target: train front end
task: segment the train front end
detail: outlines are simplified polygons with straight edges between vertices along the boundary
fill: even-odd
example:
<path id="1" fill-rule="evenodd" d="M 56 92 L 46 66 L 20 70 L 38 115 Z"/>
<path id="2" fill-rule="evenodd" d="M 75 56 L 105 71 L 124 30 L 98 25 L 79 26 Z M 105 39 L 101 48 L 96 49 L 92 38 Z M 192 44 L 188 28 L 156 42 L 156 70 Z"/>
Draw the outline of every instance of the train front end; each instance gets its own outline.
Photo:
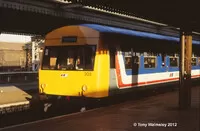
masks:
<path id="1" fill-rule="evenodd" d="M 99 47 L 99 32 L 82 26 L 67 26 L 55 30 L 46 35 L 45 42 L 45 47 L 43 51 L 43 57 L 40 68 L 39 73 L 39 94 L 47 96 L 67 96 L 80 97 L 82 96 L 96 98 L 104 97 L 108 96 L 108 84 L 109 86 L 108 80 L 109 76 L 108 72 L 109 68 L 109 57 L 108 53 L 99 53 L 98 49 Z"/>

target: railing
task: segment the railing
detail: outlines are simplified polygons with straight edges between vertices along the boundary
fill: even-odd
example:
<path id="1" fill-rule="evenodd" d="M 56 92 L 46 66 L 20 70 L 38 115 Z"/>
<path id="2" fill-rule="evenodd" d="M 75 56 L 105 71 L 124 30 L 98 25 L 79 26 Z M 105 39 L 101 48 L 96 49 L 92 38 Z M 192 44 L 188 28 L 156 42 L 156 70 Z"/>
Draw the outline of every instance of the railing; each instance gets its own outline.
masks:
<path id="1" fill-rule="evenodd" d="M 23 71 L 19 72 L 0 72 L 0 84 L 5 83 L 15 83 L 15 82 L 19 83 L 24 82 L 37 81 L 38 79 L 38 72 L 36 71 Z"/>

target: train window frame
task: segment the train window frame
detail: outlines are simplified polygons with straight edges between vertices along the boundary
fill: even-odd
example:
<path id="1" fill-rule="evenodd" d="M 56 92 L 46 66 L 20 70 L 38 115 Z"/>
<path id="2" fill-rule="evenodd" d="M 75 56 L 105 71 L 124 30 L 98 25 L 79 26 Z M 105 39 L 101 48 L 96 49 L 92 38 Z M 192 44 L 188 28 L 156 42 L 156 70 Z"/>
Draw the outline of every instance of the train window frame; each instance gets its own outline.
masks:
<path id="1" fill-rule="evenodd" d="M 192 57 L 191 60 L 191 65 L 194 66 L 197 66 L 197 57 Z M 195 62 L 195 64 L 193 65 L 193 62 Z M 195 61 L 192 60 L 195 59 Z"/>
<path id="2" fill-rule="evenodd" d="M 132 58 L 132 53 L 131 52 L 128 53 L 131 53 L 131 55 L 129 56 L 125 56 L 125 54 L 124 54 L 123 59 L 124 57 L 124 66 L 126 70 L 132 70 L 132 63 L 133 59 Z M 127 58 L 130 58 L 129 61 L 130 59 L 129 64 L 130 67 L 127 67 L 128 63 L 127 65 Z M 125 53 L 126 52 L 122 52 L 124 53 Z"/>
<path id="3" fill-rule="evenodd" d="M 126 58 L 128 57 L 124 57 L 124 66 L 126 70 L 132 70 L 134 68 L 134 64 L 137 65 L 138 68 L 140 68 L 140 56 L 131 56 L 127 58 L 131 58 L 130 62 L 131 66 L 132 67 L 128 68 L 126 66 Z M 136 57 L 137 59 L 136 64 L 134 61 Z"/>
<path id="4" fill-rule="evenodd" d="M 137 68 L 138 71 L 140 67 L 140 54 L 142 53 L 133 51 L 133 48 L 123 48 L 125 47 L 121 48 L 121 53 L 123 57 L 124 62 L 124 66 L 125 70 L 132 70 Z M 127 67 L 127 58 L 130 58 L 129 63 L 129 67 Z M 136 63 L 134 62 L 135 58 L 137 58 L 137 62 Z M 127 52 L 128 55 L 126 55 Z"/>
<path id="5" fill-rule="evenodd" d="M 198 64 L 200 67 L 200 57 L 198 57 Z"/>
<path id="6" fill-rule="evenodd" d="M 169 59 L 169 67 L 175 68 L 179 67 L 179 57 L 175 56 L 176 57 L 170 56 Z M 176 58 L 177 60 L 177 66 L 172 66 L 171 63 L 171 58 Z"/>
<path id="7" fill-rule="evenodd" d="M 155 56 L 144 56 L 144 68 L 147 69 L 155 69 L 157 66 L 157 57 Z M 149 65 L 149 67 L 145 67 L 145 58 L 154 58 L 155 60 L 154 64 L 155 62 L 155 66 L 154 67 L 150 67 Z M 152 60 L 151 59 L 151 61 L 152 61 Z"/>
<path id="8" fill-rule="evenodd" d="M 44 54 L 42 59 L 42 63 L 41 70 L 55 70 L 68 71 L 72 70 L 73 71 L 93 71 L 94 69 L 95 63 L 96 49 L 96 45 L 86 45 L 87 44 L 83 45 L 67 46 L 47 46 L 46 46 L 44 50 Z M 52 65 L 54 66 L 52 68 L 50 64 L 50 60 L 52 57 L 50 51 L 52 52 L 54 51 L 55 53 L 57 49 L 57 52 L 55 56 L 53 54 L 53 57 L 56 57 L 56 65 Z M 87 49 L 88 46 L 90 46 L 92 55 L 91 56 L 91 60 L 88 59 L 88 55 L 84 53 L 86 53 L 88 52 Z M 73 48 L 74 50 L 71 55 L 70 53 Z M 91 62 L 89 66 L 88 64 L 89 60 Z M 79 54 L 83 52 L 82 56 Z M 65 65 L 62 65 L 62 63 L 65 63 Z M 46 53 L 46 49 L 47 51 L 49 53 Z M 60 52 L 63 50 L 65 52 Z M 82 50 L 83 51 L 78 51 L 78 50 Z M 84 59 L 82 60 L 81 59 L 81 57 Z M 81 63 L 83 67 L 81 67 Z M 83 64 L 82 62 L 81 61 L 83 61 Z M 63 48 L 65 47 L 65 49 Z M 66 51 L 67 50 L 69 51 Z"/>
<path id="9" fill-rule="evenodd" d="M 139 70 L 141 64 L 140 63 L 141 59 L 140 61 L 140 56 L 133 56 L 132 55 L 132 60 L 135 60 L 133 58 L 137 58 L 137 61 L 136 62 L 132 61 L 132 65 L 132 69 L 135 69 L 133 64 L 138 65 L 136 66 Z"/>

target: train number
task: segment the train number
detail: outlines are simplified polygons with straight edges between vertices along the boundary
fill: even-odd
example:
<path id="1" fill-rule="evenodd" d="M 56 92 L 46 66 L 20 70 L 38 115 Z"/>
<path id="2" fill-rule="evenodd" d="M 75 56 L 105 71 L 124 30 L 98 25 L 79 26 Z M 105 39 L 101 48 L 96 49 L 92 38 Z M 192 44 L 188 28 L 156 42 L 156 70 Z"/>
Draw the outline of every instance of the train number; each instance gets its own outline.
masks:
<path id="1" fill-rule="evenodd" d="M 85 71 L 84 76 L 91 76 L 93 74 L 90 72 L 86 72 Z"/>

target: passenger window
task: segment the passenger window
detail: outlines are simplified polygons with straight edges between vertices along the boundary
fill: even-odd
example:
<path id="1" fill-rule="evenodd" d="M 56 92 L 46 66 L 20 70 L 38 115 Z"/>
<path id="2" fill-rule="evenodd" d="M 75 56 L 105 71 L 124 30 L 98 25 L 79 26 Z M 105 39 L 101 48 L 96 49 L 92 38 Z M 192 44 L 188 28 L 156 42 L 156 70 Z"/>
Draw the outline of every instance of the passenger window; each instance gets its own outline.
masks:
<path id="1" fill-rule="evenodd" d="M 135 73 L 138 71 L 139 67 L 140 60 L 139 62 L 139 60 L 141 53 L 139 52 L 132 51 L 134 50 L 130 47 L 131 48 L 122 48 L 122 53 L 124 57 L 124 61 L 125 69 L 130 69 L 134 70 L 134 74 Z"/>
<path id="2" fill-rule="evenodd" d="M 131 52 L 124 52 L 125 68 L 126 69 L 132 69 L 132 57 Z"/>
<path id="3" fill-rule="evenodd" d="M 200 56 L 198 59 L 198 64 L 200 67 Z"/>
<path id="4" fill-rule="evenodd" d="M 144 68 L 155 68 L 156 66 L 156 58 L 154 57 L 145 57 L 144 60 Z"/>
<path id="5" fill-rule="evenodd" d="M 132 69 L 132 63 L 131 65 L 132 61 L 132 58 L 130 57 L 125 57 L 125 69 Z"/>
<path id="6" fill-rule="evenodd" d="M 192 66 L 196 66 L 197 64 L 197 58 L 192 58 L 191 60 L 191 64 Z"/>
<path id="7" fill-rule="evenodd" d="M 170 60 L 170 67 L 178 67 L 178 58 L 176 57 L 171 57 Z"/>

